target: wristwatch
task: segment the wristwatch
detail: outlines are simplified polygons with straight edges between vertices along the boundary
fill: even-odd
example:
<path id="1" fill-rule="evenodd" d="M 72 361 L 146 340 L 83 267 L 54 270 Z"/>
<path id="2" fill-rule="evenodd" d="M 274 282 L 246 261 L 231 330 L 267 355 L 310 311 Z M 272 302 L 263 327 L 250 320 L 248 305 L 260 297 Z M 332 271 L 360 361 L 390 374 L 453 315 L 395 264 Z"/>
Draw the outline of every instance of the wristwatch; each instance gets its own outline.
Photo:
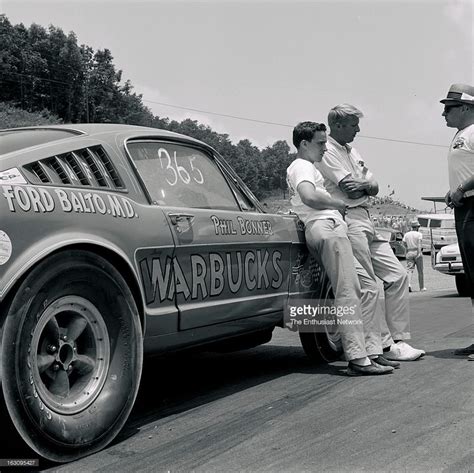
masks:
<path id="1" fill-rule="evenodd" d="M 465 191 L 466 192 L 462 184 L 460 184 L 457 188 L 456 190 L 461 192 L 464 196 Z"/>

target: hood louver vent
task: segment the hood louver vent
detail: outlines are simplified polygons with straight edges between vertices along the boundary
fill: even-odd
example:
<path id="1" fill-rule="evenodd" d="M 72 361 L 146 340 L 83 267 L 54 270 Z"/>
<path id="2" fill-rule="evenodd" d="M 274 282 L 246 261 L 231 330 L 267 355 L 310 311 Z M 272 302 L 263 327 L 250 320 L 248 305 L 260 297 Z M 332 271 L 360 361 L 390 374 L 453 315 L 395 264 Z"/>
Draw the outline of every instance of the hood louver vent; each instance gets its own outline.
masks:
<path id="1" fill-rule="evenodd" d="M 62 185 L 79 187 L 83 186 L 99 188 L 124 189 L 124 184 L 106 152 L 99 146 L 94 146 L 36 161 L 22 167 L 32 183 L 38 183 Z"/>

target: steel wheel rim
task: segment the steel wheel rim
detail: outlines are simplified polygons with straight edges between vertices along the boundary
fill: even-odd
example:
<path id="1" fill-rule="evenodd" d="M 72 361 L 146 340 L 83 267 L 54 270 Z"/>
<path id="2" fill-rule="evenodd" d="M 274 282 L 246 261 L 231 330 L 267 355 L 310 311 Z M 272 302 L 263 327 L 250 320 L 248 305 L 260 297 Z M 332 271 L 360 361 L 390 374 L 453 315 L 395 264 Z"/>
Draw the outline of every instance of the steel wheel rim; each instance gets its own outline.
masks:
<path id="1" fill-rule="evenodd" d="M 64 296 L 51 303 L 39 317 L 31 335 L 31 341 L 28 353 L 28 366 L 30 370 L 30 383 L 35 385 L 34 397 L 38 397 L 40 409 L 46 408 L 57 413 L 71 415 L 79 412 L 90 406 L 100 393 L 106 381 L 110 359 L 110 346 L 107 327 L 98 309 L 88 300 L 79 296 Z"/>

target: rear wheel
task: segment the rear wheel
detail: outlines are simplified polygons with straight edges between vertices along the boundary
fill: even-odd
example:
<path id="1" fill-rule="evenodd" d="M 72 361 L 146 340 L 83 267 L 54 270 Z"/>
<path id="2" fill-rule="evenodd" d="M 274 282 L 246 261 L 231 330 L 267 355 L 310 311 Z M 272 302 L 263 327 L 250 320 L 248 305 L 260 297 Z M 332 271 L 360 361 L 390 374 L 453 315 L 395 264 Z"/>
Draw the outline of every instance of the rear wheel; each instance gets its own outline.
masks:
<path id="1" fill-rule="evenodd" d="M 18 431 L 31 448 L 47 459 L 60 462 L 73 460 L 99 450 L 112 441 L 124 424 L 132 408 L 137 393 L 141 373 L 143 344 L 137 308 L 130 290 L 122 277 L 110 263 L 93 253 L 78 251 L 70 251 L 54 255 L 38 265 L 24 280 L 12 301 L 4 327 L 2 350 L 3 391 L 8 411 Z"/>
<path id="2" fill-rule="evenodd" d="M 299 335 L 303 349 L 308 357 L 317 362 L 330 362 L 339 360 L 343 353 L 341 336 L 336 324 L 334 325 L 325 325 L 321 331 L 307 332 L 299 332 Z M 323 301 L 334 299 L 334 295 L 327 277 L 322 289 L 315 297 Z"/>

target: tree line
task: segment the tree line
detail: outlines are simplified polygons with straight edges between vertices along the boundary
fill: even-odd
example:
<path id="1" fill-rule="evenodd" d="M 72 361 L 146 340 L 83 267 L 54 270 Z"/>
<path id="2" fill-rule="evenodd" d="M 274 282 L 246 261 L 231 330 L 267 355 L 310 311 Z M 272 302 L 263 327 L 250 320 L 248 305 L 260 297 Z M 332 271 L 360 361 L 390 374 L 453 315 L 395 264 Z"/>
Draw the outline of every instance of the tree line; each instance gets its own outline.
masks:
<path id="1" fill-rule="evenodd" d="M 94 51 L 90 46 L 78 44 L 76 35 L 72 32 L 66 35 L 61 28 L 50 25 L 47 29 L 34 23 L 28 28 L 22 24 L 12 25 L 4 13 L 0 17 L 0 110 L 0 129 L 29 123 L 24 114 L 30 111 L 32 124 L 50 123 L 124 123 L 164 129 L 188 135 L 203 141 L 215 148 L 229 163 L 257 196 L 261 197 L 271 191 L 286 189 L 285 175 L 287 166 L 294 158 L 286 141 L 277 141 L 273 145 L 261 150 L 245 138 L 234 145 L 227 134 L 217 133 L 207 126 L 187 118 L 180 122 L 164 117 L 155 116 L 142 102 L 142 95 L 135 93 L 129 80 L 123 81 L 123 73 L 115 67 L 111 51 L 107 49 Z"/>

